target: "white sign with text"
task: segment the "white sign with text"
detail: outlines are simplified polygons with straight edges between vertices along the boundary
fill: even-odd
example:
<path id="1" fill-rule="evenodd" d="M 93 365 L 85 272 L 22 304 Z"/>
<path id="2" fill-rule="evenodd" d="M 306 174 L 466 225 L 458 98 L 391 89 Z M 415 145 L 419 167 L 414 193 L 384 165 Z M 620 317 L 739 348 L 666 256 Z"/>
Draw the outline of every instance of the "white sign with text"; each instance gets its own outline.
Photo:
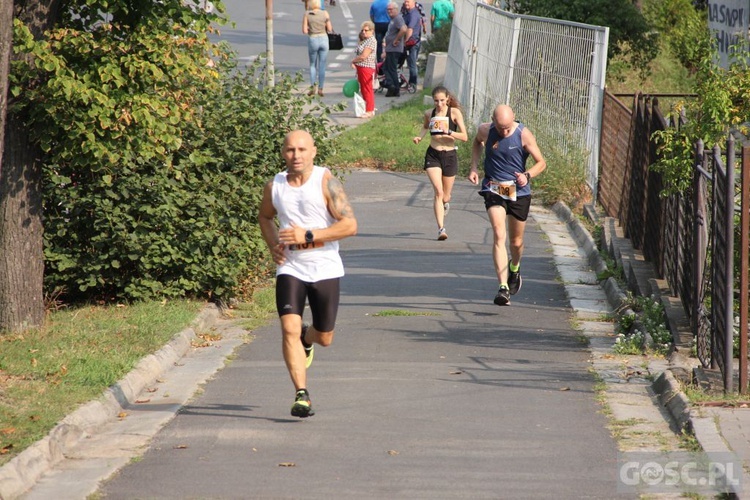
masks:
<path id="1" fill-rule="evenodd" d="M 746 44 L 748 37 L 748 26 L 750 19 L 750 0 L 708 0 L 708 20 L 709 28 L 716 39 L 719 59 L 716 63 L 727 70 L 732 61 L 731 55 L 734 50 L 733 46 L 738 44 L 739 39 L 744 39 Z"/>

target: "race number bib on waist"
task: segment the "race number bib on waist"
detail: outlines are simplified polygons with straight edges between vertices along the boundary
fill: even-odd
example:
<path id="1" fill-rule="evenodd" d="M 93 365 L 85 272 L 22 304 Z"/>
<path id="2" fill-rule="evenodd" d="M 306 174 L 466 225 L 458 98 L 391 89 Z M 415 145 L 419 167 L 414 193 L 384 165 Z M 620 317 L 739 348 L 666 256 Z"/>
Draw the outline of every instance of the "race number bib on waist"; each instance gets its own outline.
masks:
<path id="1" fill-rule="evenodd" d="M 300 251 L 309 250 L 317 248 L 321 248 L 326 244 L 323 242 L 317 242 L 299 244 L 290 244 L 288 247 L 290 251 Z"/>
<path id="2" fill-rule="evenodd" d="M 516 185 L 514 181 L 497 181 L 489 180 L 489 190 L 494 193 L 507 200 L 516 201 L 517 199 Z"/>

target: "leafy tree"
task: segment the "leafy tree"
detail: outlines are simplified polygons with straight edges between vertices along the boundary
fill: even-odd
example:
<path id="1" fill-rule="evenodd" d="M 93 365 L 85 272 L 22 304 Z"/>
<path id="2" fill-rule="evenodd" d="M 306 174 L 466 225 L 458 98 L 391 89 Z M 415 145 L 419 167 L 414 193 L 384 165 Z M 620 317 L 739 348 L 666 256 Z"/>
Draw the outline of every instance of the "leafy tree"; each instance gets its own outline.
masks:
<path id="1" fill-rule="evenodd" d="M 608 59 L 622 54 L 628 58 L 632 67 L 639 71 L 647 71 L 648 65 L 658 54 L 658 46 L 650 26 L 634 2 L 627 0 L 570 0 L 563 2 L 556 0 L 512 0 L 510 4 L 513 11 L 519 13 L 609 27 L 609 38 Z"/>
<path id="2" fill-rule="evenodd" d="M 4 113 L 4 125 L 0 133 L 3 145 L 0 160 L 0 331 L 14 331 L 41 324 L 44 314 L 42 281 L 43 277 L 41 177 L 40 153 L 37 146 L 28 140 L 30 127 L 23 109 L 18 109 L 11 91 L 13 69 L 9 73 L 1 76 L 0 89 L 3 93 L 4 106 L 0 106 L 0 113 Z M 41 39 L 57 18 L 61 2 L 57 0 L 29 0 L 22 2 L 13 2 L 13 19 L 27 26 L 30 36 Z M 10 64 L 30 61 L 32 57 L 14 41 Z M 5 41 L 10 23 L 6 23 L 8 0 L 1 0 L 2 4 L 2 36 Z M 10 48 L 3 45 L 1 59 L 5 57 L 4 51 Z"/>
<path id="3" fill-rule="evenodd" d="M 227 297 L 265 253 L 256 220 L 261 183 L 282 167 L 279 151 L 285 132 L 302 126 L 321 139 L 332 131 L 320 117 L 329 111 L 292 95 L 298 79 L 286 77 L 272 88 L 263 89 L 261 68 L 256 64 L 249 72 L 238 71 L 234 55 L 225 47 L 208 41 L 209 18 L 173 4 L 169 10 L 163 3 L 151 10 L 113 9 L 105 19 L 98 9 L 86 6 L 38 41 L 18 22 L 15 36 L 35 59 L 16 66 L 18 106 L 27 113 L 31 142 L 39 145 L 44 155 L 45 288 L 69 300 L 100 299 L 106 300 L 185 296 Z M 321 144 L 321 159 L 332 145 Z"/>
<path id="4" fill-rule="evenodd" d="M 659 160 L 651 167 L 661 172 L 665 183 L 665 194 L 683 193 L 690 186 L 694 156 L 694 145 L 700 138 L 709 149 L 716 144 L 723 143 L 730 129 L 737 128 L 747 136 L 750 119 L 750 54 L 746 46 L 736 51 L 734 61 L 727 71 L 715 65 L 713 53 L 707 54 L 700 60 L 696 69 L 696 86 L 694 91 L 696 97 L 676 107 L 673 112 L 675 121 L 679 113 L 684 112 L 688 123 L 678 128 L 671 127 L 655 134 L 654 138 L 659 146 Z"/>
<path id="5" fill-rule="evenodd" d="M 706 7 L 696 8 L 691 0 L 649 0 L 643 3 L 643 11 L 646 18 L 658 31 L 660 40 L 667 44 L 682 65 L 692 74 L 696 73 L 702 60 L 710 54 L 712 41 L 708 29 Z"/>
<path id="6" fill-rule="evenodd" d="M 104 33 L 103 26 L 115 26 L 108 31 L 111 37 L 123 37 L 130 30 L 153 25 L 157 20 L 169 19 L 173 25 L 201 31 L 217 18 L 199 9 L 188 8 L 179 0 L 163 0 L 159 2 L 144 0 L 27 0 L 14 2 L 14 48 L 8 86 L 0 84 L 0 88 L 10 88 L 7 117 L 4 129 L 4 145 L 0 175 L 0 258 L 0 331 L 15 331 L 41 324 L 44 317 L 43 289 L 42 168 L 44 153 L 39 142 L 39 126 L 47 125 L 38 118 L 44 114 L 38 110 L 52 104 L 46 101 L 36 101 L 29 98 L 47 85 L 49 76 L 65 69 L 64 64 L 55 65 L 51 59 L 40 65 L 38 58 L 53 48 L 46 40 L 47 33 L 55 33 L 57 37 L 72 36 L 85 32 Z M 90 132 L 94 134 L 98 124 L 89 119 Z M 63 118 L 67 110 L 59 106 Z M 111 20 L 117 20 L 118 25 L 107 24 Z M 92 101 L 101 107 L 105 103 Z"/>

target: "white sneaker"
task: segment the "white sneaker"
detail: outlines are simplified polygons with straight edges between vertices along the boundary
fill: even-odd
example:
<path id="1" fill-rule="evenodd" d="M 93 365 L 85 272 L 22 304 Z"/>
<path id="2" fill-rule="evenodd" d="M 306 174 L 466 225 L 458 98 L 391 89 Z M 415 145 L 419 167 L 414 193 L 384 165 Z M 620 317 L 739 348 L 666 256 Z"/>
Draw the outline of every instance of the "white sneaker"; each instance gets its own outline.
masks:
<path id="1" fill-rule="evenodd" d="M 448 237 L 447 233 L 445 229 L 446 228 L 441 228 L 438 233 L 438 235 L 437 240 L 440 241 L 446 240 Z"/>

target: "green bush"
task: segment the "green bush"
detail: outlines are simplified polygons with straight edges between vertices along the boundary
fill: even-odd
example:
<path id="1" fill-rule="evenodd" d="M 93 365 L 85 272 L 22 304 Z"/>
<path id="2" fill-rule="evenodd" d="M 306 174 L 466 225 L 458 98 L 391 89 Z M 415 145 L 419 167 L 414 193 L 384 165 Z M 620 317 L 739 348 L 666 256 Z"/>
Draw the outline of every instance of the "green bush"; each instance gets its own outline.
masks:
<path id="1" fill-rule="evenodd" d="M 265 88 L 265 69 L 258 63 L 244 71 L 238 70 L 234 54 L 208 42 L 205 36 L 165 24 L 154 23 L 137 29 L 121 29 L 107 24 L 92 32 L 58 30 L 47 47 L 38 47 L 40 66 L 48 73 L 47 83 L 27 95 L 46 104 L 32 112 L 39 141 L 48 156 L 44 166 L 45 286 L 48 292 L 62 291 L 64 300 L 132 300 L 180 296 L 221 298 L 230 296 L 252 268 L 265 259 L 265 246 L 258 230 L 257 216 L 263 183 L 284 166 L 279 153 L 285 133 L 296 128 L 309 129 L 319 146 L 319 158 L 324 159 L 335 146 L 325 139 L 337 130 L 324 119 L 330 110 L 300 96 L 296 88 L 302 77 L 281 76 L 273 88 Z"/>

